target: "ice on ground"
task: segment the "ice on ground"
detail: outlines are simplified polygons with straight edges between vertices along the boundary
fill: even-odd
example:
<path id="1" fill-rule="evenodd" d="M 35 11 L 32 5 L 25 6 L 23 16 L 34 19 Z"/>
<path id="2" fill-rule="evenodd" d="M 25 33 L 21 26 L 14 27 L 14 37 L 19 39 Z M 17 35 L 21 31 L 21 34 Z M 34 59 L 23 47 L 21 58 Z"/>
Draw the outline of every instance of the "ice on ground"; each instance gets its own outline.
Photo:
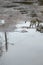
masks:
<path id="1" fill-rule="evenodd" d="M 43 33 L 38 32 L 34 29 L 28 29 L 28 32 L 26 33 L 22 33 L 14 31 L 16 32 L 7 32 L 7 36 L 8 42 L 9 43 L 8 46 L 8 52 L 3 55 L 1 59 L 0 57 L 0 65 L 43 65 Z M 14 45 L 11 45 L 12 42 Z M 2 36 L 3 38 L 3 34 L 2 32 Z"/>

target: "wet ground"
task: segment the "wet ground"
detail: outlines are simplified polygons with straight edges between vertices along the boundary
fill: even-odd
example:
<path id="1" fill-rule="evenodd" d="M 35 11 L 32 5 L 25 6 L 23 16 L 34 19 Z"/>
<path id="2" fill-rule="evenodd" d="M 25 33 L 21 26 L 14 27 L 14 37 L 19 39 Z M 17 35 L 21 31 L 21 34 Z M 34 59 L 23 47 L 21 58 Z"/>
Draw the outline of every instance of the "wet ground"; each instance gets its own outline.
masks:
<path id="1" fill-rule="evenodd" d="M 17 26 L 18 28 L 14 31 L 16 32 L 7 32 L 7 38 L 8 40 L 7 49 L 5 45 L 4 33 L 0 33 L 2 38 L 1 37 L 1 41 L 3 41 L 2 47 L 0 47 L 0 65 L 43 65 L 43 33 L 38 32 L 34 29 L 28 29 L 24 28 L 26 29 L 20 27 L 24 26 L 22 25 L 26 26 L 27 25 L 28 26 L 28 24 L 27 24 L 28 22 L 25 24 L 24 23 L 22 24 L 18 24 Z M 21 32 L 21 28 L 23 30 L 27 30 L 27 32 Z"/>
<path id="2" fill-rule="evenodd" d="M 4 25 L 0 25 L 0 31 L 12 31 L 17 28 L 14 26 L 20 22 L 25 21 L 29 21 L 30 22 L 32 18 L 32 16 L 35 17 L 36 17 L 41 20 L 43 21 L 43 5 L 40 6 L 38 3 L 39 2 L 30 4 L 26 3 L 28 4 L 24 3 L 18 3 L 10 2 L 12 3 L 7 4 L 9 3 L 5 4 L 7 3 L 4 4 L 4 2 L 2 6 L 0 6 L 0 20 L 4 20 L 5 21 Z M 33 15 L 34 15 L 35 16 L 33 16 Z"/>
<path id="3" fill-rule="evenodd" d="M 36 17 L 42 20 L 43 22 L 43 5 L 40 6 L 38 1 L 36 0 L 35 1 L 33 0 L 33 2 L 31 3 L 27 2 L 28 0 L 25 2 L 26 1 L 24 0 L 24 2 L 16 2 L 16 3 L 13 1 L 2 1 L 4 0 L 0 1 L 1 2 L 0 7 L 0 20 L 4 20 L 5 21 L 4 25 L 0 25 L 0 29 L 1 33 L 3 30 L 4 32 L 7 31 L 15 31 L 13 30 L 17 28 L 14 26 L 20 22 L 25 21 L 29 21 L 30 22 L 32 18 L 32 16 L 35 17 Z M 20 0 L 20 1 L 21 1 L 22 0 Z M 33 16 L 33 15 L 34 15 L 35 16 Z"/>

